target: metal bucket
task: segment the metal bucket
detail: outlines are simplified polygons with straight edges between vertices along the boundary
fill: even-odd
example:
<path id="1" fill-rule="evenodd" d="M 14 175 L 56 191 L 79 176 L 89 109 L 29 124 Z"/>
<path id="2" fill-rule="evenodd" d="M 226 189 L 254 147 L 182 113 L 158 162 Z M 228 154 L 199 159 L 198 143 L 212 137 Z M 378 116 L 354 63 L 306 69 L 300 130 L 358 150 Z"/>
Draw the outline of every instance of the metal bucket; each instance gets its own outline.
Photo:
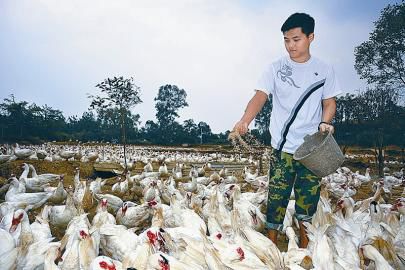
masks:
<path id="1" fill-rule="evenodd" d="M 301 163 L 319 177 L 323 177 L 332 173 L 336 171 L 341 165 L 344 161 L 344 156 L 342 152 L 331 133 L 324 134 L 320 132 L 313 133 L 315 134 L 305 136 L 304 142 L 296 151 L 293 156 L 293 158 Z"/>

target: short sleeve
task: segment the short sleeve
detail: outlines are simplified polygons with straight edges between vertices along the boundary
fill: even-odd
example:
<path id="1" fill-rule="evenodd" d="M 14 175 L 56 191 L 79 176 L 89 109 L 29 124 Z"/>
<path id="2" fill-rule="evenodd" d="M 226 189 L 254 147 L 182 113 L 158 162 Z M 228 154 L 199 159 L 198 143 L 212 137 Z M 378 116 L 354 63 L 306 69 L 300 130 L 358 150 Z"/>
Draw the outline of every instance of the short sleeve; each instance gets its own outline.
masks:
<path id="1" fill-rule="evenodd" d="M 273 94 L 275 86 L 275 82 L 274 71 L 273 65 L 270 65 L 262 74 L 259 78 L 257 82 L 256 86 L 254 90 L 260 90 L 264 92 L 268 95 Z"/>
<path id="2" fill-rule="evenodd" d="M 335 73 L 333 67 L 330 67 L 327 73 L 326 80 L 325 78 L 325 83 L 323 88 L 322 99 L 326 99 L 334 97 L 335 97 L 343 92 L 342 91 L 341 89 Z"/>

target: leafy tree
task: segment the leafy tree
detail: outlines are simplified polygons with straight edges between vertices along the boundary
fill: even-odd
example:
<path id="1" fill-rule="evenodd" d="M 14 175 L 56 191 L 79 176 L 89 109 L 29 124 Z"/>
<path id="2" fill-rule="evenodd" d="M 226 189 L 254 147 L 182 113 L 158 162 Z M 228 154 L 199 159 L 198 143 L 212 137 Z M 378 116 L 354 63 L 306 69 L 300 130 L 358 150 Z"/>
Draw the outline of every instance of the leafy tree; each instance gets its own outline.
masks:
<path id="1" fill-rule="evenodd" d="M 259 137 L 267 144 L 269 144 L 271 139 L 269 129 L 270 123 L 270 119 L 272 108 L 272 96 L 269 96 L 269 97 L 266 101 L 261 111 L 256 115 L 255 120 L 255 127 L 258 129 L 259 133 Z"/>
<path id="2" fill-rule="evenodd" d="M 355 49 L 355 68 L 362 79 L 366 79 L 371 84 L 387 85 L 393 90 L 404 89 L 405 83 L 405 2 L 401 2 L 393 5 L 389 5 L 382 10 L 380 18 L 375 24 L 375 29 L 370 34 L 369 40 L 364 42 Z"/>
<path id="3" fill-rule="evenodd" d="M 198 123 L 200 141 L 201 145 L 203 142 L 207 143 L 207 141 L 211 138 L 212 134 L 212 132 L 210 127 L 206 122 L 202 122 L 202 121 Z M 205 138 L 205 141 L 202 139 Z"/>
<path id="4" fill-rule="evenodd" d="M 383 151 L 389 137 L 385 133 L 391 122 L 390 119 L 397 109 L 398 97 L 405 87 L 405 2 L 393 5 L 389 5 L 382 10 L 380 17 L 375 23 L 375 29 L 370 34 L 369 40 L 365 41 L 355 49 L 355 68 L 362 79 L 366 79 L 372 89 L 367 90 L 358 97 L 362 104 L 358 104 L 362 110 L 358 120 L 373 124 L 372 134 L 379 170 L 381 176 L 384 160 Z"/>
<path id="5" fill-rule="evenodd" d="M 175 85 L 171 85 L 167 84 L 160 87 L 157 96 L 154 100 L 156 101 L 155 107 L 157 111 L 156 116 L 160 126 L 164 128 L 172 124 L 177 117 L 179 117 L 178 113 L 177 113 L 179 109 L 188 106 L 188 104 L 186 101 L 187 94 L 184 89 L 180 89 Z"/>
<path id="6" fill-rule="evenodd" d="M 18 102 L 15 99 L 14 95 L 10 95 L 10 98 L 5 98 L 4 103 L 0 104 L 0 111 L 6 116 L 8 121 L 6 121 L 5 125 L 8 130 L 18 138 L 23 139 L 23 130 L 25 130 L 25 126 L 27 122 L 28 110 L 27 106 L 28 102 L 24 101 Z"/>
<path id="7" fill-rule="evenodd" d="M 141 129 L 144 139 L 151 143 L 157 143 L 157 139 L 159 132 L 159 125 L 153 121 L 152 120 L 148 120 L 147 122 L 146 120 L 145 126 Z"/>
<path id="8" fill-rule="evenodd" d="M 124 146 L 124 156 L 125 166 L 127 169 L 126 154 L 126 125 L 125 118 L 126 110 L 130 110 L 134 106 L 142 102 L 140 98 L 140 87 L 136 86 L 133 81 L 133 78 L 125 79 L 121 76 L 121 77 L 108 78 L 95 86 L 99 88 L 104 96 L 100 96 L 88 95 L 92 100 L 90 107 L 93 109 L 103 110 L 107 108 L 117 108 L 120 113 L 120 124 L 122 135 L 122 142 Z"/>
<path id="9" fill-rule="evenodd" d="M 187 119 L 189 120 L 185 120 L 183 124 L 183 128 L 185 135 L 185 141 L 189 143 L 195 143 L 199 142 L 198 137 L 199 139 L 199 134 L 200 134 L 198 125 L 195 123 L 193 119 Z"/>

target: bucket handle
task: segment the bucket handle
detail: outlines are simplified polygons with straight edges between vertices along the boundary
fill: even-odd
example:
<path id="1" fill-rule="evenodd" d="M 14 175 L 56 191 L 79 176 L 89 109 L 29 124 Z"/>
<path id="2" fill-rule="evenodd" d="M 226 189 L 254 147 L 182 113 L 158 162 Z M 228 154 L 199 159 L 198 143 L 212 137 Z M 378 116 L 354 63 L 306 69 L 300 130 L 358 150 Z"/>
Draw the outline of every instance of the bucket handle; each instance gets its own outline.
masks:
<path id="1" fill-rule="evenodd" d="M 309 134 L 305 135 L 303 139 L 305 140 L 303 141 L 307 141 L 311 136 L 312 135 Z M 329 130 L 328 129 L 327 134 L 326 133 L 322 133 L 322 135 L 327 135 L 327 136 L 332 135 L 331 131 Z M 320 131 L 316 131 L 319 132 L 320 134 Z"/>

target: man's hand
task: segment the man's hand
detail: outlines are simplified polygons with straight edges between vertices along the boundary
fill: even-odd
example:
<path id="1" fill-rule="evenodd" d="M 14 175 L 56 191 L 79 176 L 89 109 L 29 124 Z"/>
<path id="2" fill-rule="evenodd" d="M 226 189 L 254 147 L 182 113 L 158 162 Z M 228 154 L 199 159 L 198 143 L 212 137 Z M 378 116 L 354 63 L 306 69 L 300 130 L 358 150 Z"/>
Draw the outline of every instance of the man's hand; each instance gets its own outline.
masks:
<path id="1" fill-rule="evenodd" d="M 334 132 L 334 126 L 330 124 L 323 122 L 322 121 L 319 125 L 319 131 L 324 134 L 330 132 L 333 134 Z"/>
<path id="2" fill-rule="evenodd" d="M 241 120 L 237 122 L 232 130 L 237 132 L 241 135 L 243 135 L 247 133 L 248 131 L 248 123 L 245 122 Z"/>

